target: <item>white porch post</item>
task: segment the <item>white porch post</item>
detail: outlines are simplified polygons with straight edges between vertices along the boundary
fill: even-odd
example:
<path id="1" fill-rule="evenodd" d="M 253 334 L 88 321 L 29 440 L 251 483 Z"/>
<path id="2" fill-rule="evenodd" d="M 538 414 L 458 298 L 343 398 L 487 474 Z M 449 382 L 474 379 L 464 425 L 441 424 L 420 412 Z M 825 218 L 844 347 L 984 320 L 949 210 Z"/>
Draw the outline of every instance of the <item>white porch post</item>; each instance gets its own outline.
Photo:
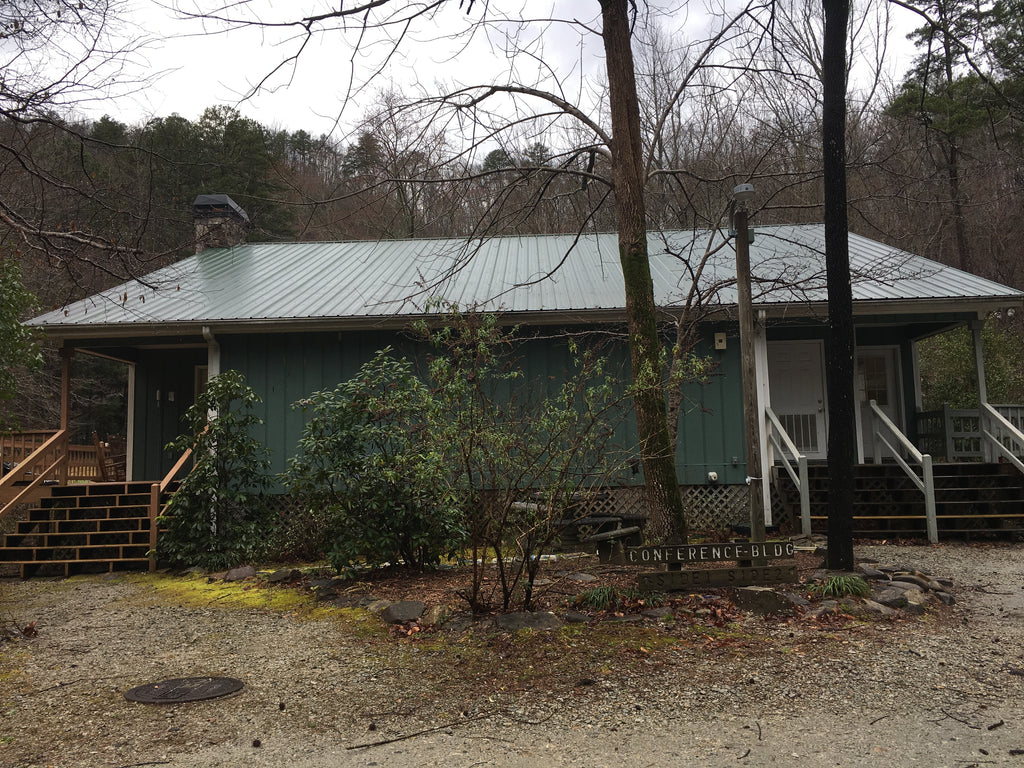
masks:
<path id="1" fill-rule="evenodd" d="M 762 474 L 765 478 L 762 490 L 765 525 L 772 525 L 773 515 L 771 505 L 771 485 L 767 478 L 771 476 L 774 460 L 769 439 L 769 428 L 765 419 L 765 410 L 770 404 L 770 397 L 767 346 L 765 323 L 766 315 L 762 309 L 757 315 L 757 321 L 754 326 L 755 377 L 757 384 L 757 404 Z"/>
<path id="2" fill-rule="evenodd" d="M 973 348 L 975 363 L 975 369 L 978 391 L 979 407 L 987 403 L 987 392 L 981 332 L 984 326 L 984 320 L 975 320 L 970 323 L 970 327 L 972 335 Z"/>
<path id="3" fill-rule="evenodd" d="M 988 463 L 993 461 L 992 450 L 984 436 L 985 424 L 985 415 L 983 407 L 987 402 L 987 390 L 982 342 L 982 330 L 984 326 L 984 319 L 978 319 L 970 322 L 975 365 L 975 372 L 977 384 L 979 408 L 978 413 L 978 423 L 981 437 L 983 460 Z"/>

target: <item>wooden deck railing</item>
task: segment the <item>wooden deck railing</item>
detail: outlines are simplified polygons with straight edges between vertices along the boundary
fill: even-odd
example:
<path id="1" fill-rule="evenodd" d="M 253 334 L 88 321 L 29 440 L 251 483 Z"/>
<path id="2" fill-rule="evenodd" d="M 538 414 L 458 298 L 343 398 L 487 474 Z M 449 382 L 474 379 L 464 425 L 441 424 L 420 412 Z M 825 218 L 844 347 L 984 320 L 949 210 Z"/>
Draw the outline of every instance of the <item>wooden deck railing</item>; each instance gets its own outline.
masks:
<path id="1" fill-rule="evenodd" d="M 192 454 L 192 449 L 188 448 L 182 455 L 162 480 L 151 485 L 149 511 L 150 532 L 149 539 L 149 572 L 155 571 L 157 563 L 156 556 L 156 551 L 158 540 L 158 529 L 157 520 L 160 514 L 161 500 L 167 488 L 174 480 L 180 472 Z"/>
<path id="2" fill-rule="evenodd" d="M 11 461 L 8 462 L 6 451 L 2 462 L 7 468 L 5 473 L 0 479 L 0 498 L 10 498 L 0 510 L 0 519 L 24 499 L 28 499 L 34 490 L 45 482 L 66 483 L 68 478 L 68 434 L 66 429 L 48 433 L 18 433 L 26 436 L 24 441 L 11 440 L 5 444 L 5 450 L 11 450 Z M 37 446 L 27 454 L 22 454 L 30 444 Z M 39 443 L 37 435 L 48 435 L 46 438 Z M 17 461 L 14 456 L 21 456 Z"/>
<path id="3" fill-rule="evenodd" d="M 55 434 L 59 430 L 38 430 L 22 432 L 0 432 L 0 478 L 12 471 Z"/>

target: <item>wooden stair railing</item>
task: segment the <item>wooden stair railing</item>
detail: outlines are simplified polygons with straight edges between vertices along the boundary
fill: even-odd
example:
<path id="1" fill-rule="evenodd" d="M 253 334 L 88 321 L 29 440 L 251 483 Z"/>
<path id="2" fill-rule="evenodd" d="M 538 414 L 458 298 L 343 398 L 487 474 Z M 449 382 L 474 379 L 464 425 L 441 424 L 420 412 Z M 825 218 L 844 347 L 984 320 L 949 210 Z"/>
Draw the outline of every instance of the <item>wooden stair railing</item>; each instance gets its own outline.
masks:
<path id="1" fill-rule="evenodd" d="M 156 553 L 158 532 L 157 519 L 160 513 L 161 500 L 168 486 L 172 483 L 192 454 L 192 449 L 188 448 L 182 455 L 163 479 L 151 485 L 149 511 L 149 520 L 150 524 L 149 535 L 149 572 L 155 572 L 157 565 Z"/>
<path id="2" fill-rule="evenodd" d="M 62 484 L 67 483 L 68 445 L 68 431 L 62 429 L 55 432 L 22 460 L 17 463 L 17 467 L 9 471 L 0 478 L 0 493 L 20 487 L 20 491 L 5 505 L 0 508 L 0 520 L 12 510 L 44 481 L 54 480 Z M 24 486 L 18 485 L 28 479 Z"/>

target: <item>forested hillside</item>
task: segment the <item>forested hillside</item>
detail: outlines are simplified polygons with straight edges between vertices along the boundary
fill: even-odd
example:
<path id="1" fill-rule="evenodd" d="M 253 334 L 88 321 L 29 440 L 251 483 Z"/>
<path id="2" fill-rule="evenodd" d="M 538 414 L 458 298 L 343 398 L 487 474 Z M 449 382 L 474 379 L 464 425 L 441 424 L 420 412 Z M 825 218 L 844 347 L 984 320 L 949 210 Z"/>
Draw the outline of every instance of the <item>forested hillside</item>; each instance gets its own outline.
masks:
<path id="1" fill-rule="evenodd" d="M 76 120 L 74 104 L 57 98 L 62 81 L 46 86 L 11 76 L 39 42 L 39 29 L 56 35 L 70 22 L 76 34 L 101 27 L 105 20 L 88 13 L 108 4 L 97 1 L 77 4 L 77 23 L 58 15 L 28 24 L 30 4 L 10 3 L 0 13 L 6 62 L 0 88 L 0 260 L 19 266 L 21 284 L 39 300 L 36 308 L 49 309 L 182 258 L 193 251 L 190 205 L 198 193 L 228 193 L 253 220 L 249 240 L 323 240 L 606 231 L 616 228 L 607 153 L 597 134 L 570 130 L 556 117 L 472 113 L 451 97 L 406 98 L 383 82 L 374 109 L 347 117 L 349 128 L 331 136 L 284 130 L 246 118 L 245 107 L 210 106 L 196 121 L 172 114 L 131 125 L 119 121 L 115 112 L 94 121 Z M 863 8 L 851 26 L 851 62 L 860 74 L 850 82 L 848 133 L 850 223 L 853 231 L 1017 287 L 1024 287 L 1024 34 L 1022 1 L 913 0 L 923 24 L 913 37 L 918 57 L 896 82 L 885 79 L 884 18 L 877 5 Z M 727 59 L 677 46 L 655 28 L 634 39 L 646 163 L 648 223 L 652 229 L 723 226 L 733 185 L 751 181 L 758 191 L 754 225 L 822 220 L 819 4 L 798 2 L 776 9 L 769 36 L 753 15 L 738 27 Z M 18 370 L 24 396 L 13 410 L 27 427 L 52 422 L 51 378 Z M 18 279 L 14 269 L 1 272 L 6 284 Z"/>

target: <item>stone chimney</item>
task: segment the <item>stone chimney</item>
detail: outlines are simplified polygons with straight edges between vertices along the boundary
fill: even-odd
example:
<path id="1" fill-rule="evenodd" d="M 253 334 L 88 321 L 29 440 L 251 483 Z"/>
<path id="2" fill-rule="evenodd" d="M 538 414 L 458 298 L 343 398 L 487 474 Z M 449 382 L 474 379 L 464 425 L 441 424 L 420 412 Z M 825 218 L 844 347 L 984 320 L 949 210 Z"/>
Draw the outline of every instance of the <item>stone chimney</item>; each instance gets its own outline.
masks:
<path id="1" fill-rule="evenodd" d="M 208 248 L 228 248 L 245 242 L 246 231 L 251 225 L 249 218 L 245 211 L 227 195 L 222 194 L 198 195 L 193 204 L 193 213 L 195 248 L 197 254 Z"/>

